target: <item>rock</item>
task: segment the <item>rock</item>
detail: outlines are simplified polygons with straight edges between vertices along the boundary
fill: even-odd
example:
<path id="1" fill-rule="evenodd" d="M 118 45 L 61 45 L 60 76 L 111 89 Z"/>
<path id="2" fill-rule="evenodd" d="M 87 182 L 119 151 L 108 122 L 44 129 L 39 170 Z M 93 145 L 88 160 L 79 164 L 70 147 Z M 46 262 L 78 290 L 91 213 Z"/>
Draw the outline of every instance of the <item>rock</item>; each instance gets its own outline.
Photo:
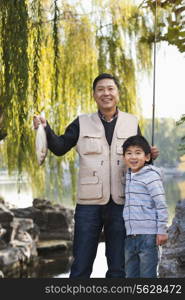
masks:
<path id="1" fill-rule="evenodd" d="M 18 209 L 13 209 L 11 210 L 16 217 L 23 218 L 31 218 L 35 224 L 39 227 L 40 232 L 39 239 L 42 240 L 72 240 L 74 227 L 73 222 L 73 216 L 74 210 L 70 209 L 58 204 L 51 204 L 51 202 L 47 200 L 41 199 L 34 199 L 33 203 L 33 207 L 24 208 Z"/>
<path id="2" fill-rule="evenodd" d="M 8 209 L 7 209 L 5 205 L 1 202 L 0 205 L 0 222 L 2 227 L 6 230 L 6 234 L 4 236 L 4 240 L 8 243 L 10 240 L 11 233 L 12 229 L 10 225 L 10 224 L 12 221 L 14 216 L 13 212 L 12 212 Z"/>
<path id="3" fill-rule="evenodd" d="M 10 239 L 8 245 L 4 245 L 4 247 L 0 249 L 0 268 L 3 272 L 4 276 L 7 277 L 9 273 L 11 276 L 15 276 L 14 272 L 19 274 L 22 269 L 26 269 L 26 267 L 34 258 L 38 256 L 36 242 L 38 239 L 33 240 L 31 236 L 28 231 L 34 227 L 33 219 L 26 219 L 14 218 L 10 224 L 12 228 Z"/>
<path id="4" fill-rule="evenodd" d="M 72 242 L 68 242 L 63 240 L 51 240 L 49 241 L 42 241 L 38 242 L 37 249 L 39 254 L 50 253 L 48 252 L 54 251 L 63 250 L 61 251 L 71 250 L 72 244 Z"/>
<path id="5" fill-rule="evenodd" d="M 0 225 L 0 250 L 5 249 L 7 247 L 7 243 L 3 240 L 3 238 L 6 233 L 6 229 L 3 228 L 1 224 Z"/>
<path id="6" fill-rule="evenodd" d="M 3 199 L 0 195 L 0 204 L 1 204 L 6 208 L 9 210 L 13 208 L 17 208 L 16 207 L 15 205 L 5 201 L 4 198 Z"/>
<path id="7" fill-rule="evenodd" d="M 4 278 L 4 275 L 2 271 L 0 269 L 0 278 Z"/>
<path id="8" fill-rule="evenodd" d="M 175 216 L 172 222 L 172 224 L 168 229 L 168 233 L 169 237 L 167 242 L 162 248 L 162 252 L 161 259 L 159 265 L 159 277 L 164 278 L 185 278 L 185 200 L 182 200 L 177 203 L 176 207 Z"/>
<path id="9" fill-rule="evenodd" d="M 20 249 L 20 258 L 22 261 L 27 259 L 28 261 L 33 256 L 37 256 L 37 250 L 35 241 L 32 238 L 29 232 L 28 231 L 34 227 L 34 224 L 32 219 L 16 218 L 15 217 L 11 223 L 12 228 L 13 228 L 10 241 L 10 245 L 15 248 L 16 247 Z M 38 240 L 37 237 L 36 240 Z"/>
<path id="10" fill-rule="evenodd" d="M 0 240 L 6 233 L 6 229 L 3 228 L 1 224 L 0 225 Z"/>
<path id="11" fill-rule="evenodd" d="M 0 239 L 0 251 L 6 248 L 7 248 L 7 243 L 4 241 Z"/>
<path id="12" fill-rule="evenodd" d="M 54 263 L 52 256 L 54 253 L 56 258 L 61 260 L 61 255 L 64 260 L 67 267 L 71 259 L 73 231 L 73 216 L 74 210 L 66 208 L 61 205 L 53 205 L 50 201 L 42 199 L 34 199 L 32 207 L 22 208 L 12 208 L 11 210 L 6 207 L 2 201 L 0 204 L 0 230 L 0 268 L 4 277 L 9 278 L 15 278 L 30 277 L 31 273 L 33 277 L 37 277 L 37 272 L 43 273 L 42 267 L 38 266 L 42 261 L 45 269 L 53 261 L 52 268 L 55 268 Z M 49 255 L 49 259 L 45 259 L 47 255 Z M 59 263 L 56 268 L 60 268 Z M 44 255 L 43 259 L 40 258 Z"/>
<path id="13" fill-rule="evenodd" d="M 18 262 L 18 254 L 19 250 L 17 248 L 13 248 L 10 246 L 9 246 L 5 249 L 0 251 L 0 268 L 3 269 L 4 269 L 5 266 L 13 265 L 14 263 Z"/>
<path id="14" fill-rule="evenodd" d="M 43 199 L 35 198 L 33 201 L 33 207 L 39 209 L 52 209 L 53 206 L 52 205 L 51 201 Z"/>
<path id="15" fill-rule="evenodd" d="M 4 277 L 7 278 L 18 278 L 27 277 L 28 272 L 30 272 L 30 266 L 38 264 L 38 257 L 32 257 L 28 260 L 23 252 L 21 247 L 13 247 L 9 245 L 6 249 L 0 251 L 0 268 Z M 24 272 L 24 277 L 23 275 Z"/>
<path id="16" fill-rule="evenodd" d="M 0 198 L 0 204 L 1 204 L 5 205 L 5 201 L 3 197 L 1 195 Z"/>
<path id="17" fill-rule="evenodd" d="M 13 214 L 4 204 L 0 203 L 0 216 L 1 224 L 5 223 L 3 222 L 7 222 L 7 223 L 11 221 L 12 220 L 14 215 Z"/>

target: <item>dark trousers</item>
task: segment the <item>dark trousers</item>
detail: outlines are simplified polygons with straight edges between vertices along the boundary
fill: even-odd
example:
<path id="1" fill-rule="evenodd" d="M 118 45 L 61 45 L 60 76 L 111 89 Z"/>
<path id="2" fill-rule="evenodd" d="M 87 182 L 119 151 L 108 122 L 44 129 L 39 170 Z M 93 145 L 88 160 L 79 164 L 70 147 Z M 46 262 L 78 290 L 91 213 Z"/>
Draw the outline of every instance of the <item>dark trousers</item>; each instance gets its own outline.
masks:
<path id="1" fill-rule="evenodd" d="M 71 269 L 70 278 L 89 278 L 92 272 L 93 265 L 96 255 L 101 231 L 104 229 L 106 251 L 105 256 L 106 254 L 108 269 L 105 276 L 108 278 L 125 278 L 124 261 L 124 245 L 126 233 L 122 214 L 123 210 L 123 205 L 117 205 L 111 200 L 105 205 L 81 205 L 77 204 L 75 212 L 75 225 L 73 247 L 73 252 L 74 260 Z"/>

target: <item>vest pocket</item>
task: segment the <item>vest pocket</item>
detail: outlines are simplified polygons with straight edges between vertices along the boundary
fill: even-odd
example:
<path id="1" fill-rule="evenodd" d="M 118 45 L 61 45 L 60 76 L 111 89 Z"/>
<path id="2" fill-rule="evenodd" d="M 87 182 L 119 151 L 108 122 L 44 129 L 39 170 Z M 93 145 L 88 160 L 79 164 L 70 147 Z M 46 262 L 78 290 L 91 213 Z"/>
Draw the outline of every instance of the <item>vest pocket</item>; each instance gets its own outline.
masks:
<path id="1" fill-rule="evenodd" d="M 117 140 L 116 149 L 116 153 L 122 155 L 123 155 L 123 150 L 122 146 L 124 142 L 126 139 L 124 138 L 125 139 L 121 139 Z"/>
<path id="2" fill-rule="evenodd" d="M 98 199 L 102 198 L 103 194 L 102 189 L 102 183 L 99 183 L 99 179 L 97 176 L 93 176 L 91 177 L 87 177 L 81 178 L 79 188 L 79 197 L 81 200 L 94 199 Z"/>
<path id="3" fill-rule="evenodd" d="M 98 154 L 102 153 L 102 148 L 101 144 L 100 137 L 87 136 L 84 136 L 83 139 L 83 154 L 87 155 L 90 154 Z"/>

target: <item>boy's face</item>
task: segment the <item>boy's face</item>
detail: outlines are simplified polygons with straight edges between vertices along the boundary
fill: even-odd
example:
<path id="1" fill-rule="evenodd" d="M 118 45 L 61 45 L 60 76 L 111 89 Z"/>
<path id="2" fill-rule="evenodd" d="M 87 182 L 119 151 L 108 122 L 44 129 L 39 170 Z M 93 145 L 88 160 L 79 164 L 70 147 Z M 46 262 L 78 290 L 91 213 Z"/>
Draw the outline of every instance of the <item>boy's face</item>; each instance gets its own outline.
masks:
<path id="1" fill-rule="evenodd" d="M 147 163 L 150 159 L 150 154 L 148 154 L 146 155 L 142 148 L 141 148 L 137 146 L 131 146 L 129 147 L 128 147 L 125 153 L 124 158 L 125 163 L 127 167 L 131 169 L 132 172 L 138 172 L 144 165 L 146 161 Z"/>

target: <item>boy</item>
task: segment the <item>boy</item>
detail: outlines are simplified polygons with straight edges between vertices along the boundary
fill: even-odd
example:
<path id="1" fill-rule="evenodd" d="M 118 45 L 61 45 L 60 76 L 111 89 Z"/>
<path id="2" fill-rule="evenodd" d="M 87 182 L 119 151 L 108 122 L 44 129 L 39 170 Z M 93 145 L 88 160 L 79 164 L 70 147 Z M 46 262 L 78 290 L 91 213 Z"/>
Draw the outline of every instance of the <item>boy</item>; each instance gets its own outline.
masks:
<path id="1" fill-rule="evenodd" d="M 167 227 L 167 220 L 168 216 L 164 190 L 161 175 L 160 169 L 152 165 L 151 164 L 151 151 L 150 146 L 147 141 L 143 136 L 136 135 L 129 138 L 123 143 L 123 155 L 124 161 L 128 169 L 126 175 L 125 204 L 123 212 L 123 216 L 125 223 L 126 230 L 125 255 L 125 259 L 126 277 L 133 277 L 157 278 L 158 253 L 158 246 L 164 244 L 167 240 L 167 235 L 166 231 Z"/>

